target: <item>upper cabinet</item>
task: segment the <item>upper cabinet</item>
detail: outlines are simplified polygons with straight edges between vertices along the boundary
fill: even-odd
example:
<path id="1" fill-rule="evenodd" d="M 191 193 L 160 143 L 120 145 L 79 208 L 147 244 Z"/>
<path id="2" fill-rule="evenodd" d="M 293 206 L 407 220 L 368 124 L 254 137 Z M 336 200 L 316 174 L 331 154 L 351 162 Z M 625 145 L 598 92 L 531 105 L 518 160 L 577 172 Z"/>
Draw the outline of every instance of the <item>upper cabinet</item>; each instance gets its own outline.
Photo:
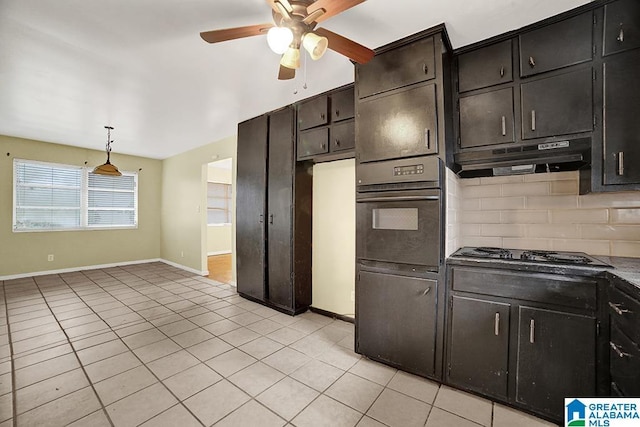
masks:
<path id="1" fill-rule="evenodd" d="M 636 0 L 619 0 L 613 3 L 610 3 L 604 6 L 604 28 L 603 55 L 608 55 L 627 50 L 634 49 L 640 47 L 640 3 Z"/>
<path id="2" fill-rule="evenodd" d="M 355 111 L 354 98 L 354 89 L 352 85 L 351 87 L 336 92 L 331 95 L 331 121 L 336 122 L 354 118 Z"/>
<path id="3" fill-rule="evenodd" d="M 513 81 L 512 66 L 512 44 L 511 39 L 458 56 L 458 88 L 459 92 L 465 92 L 473 90 L 496 85 Z"/>
<path id="4" fill-rule="evenodd" d="M 298 130 L 304 130 L 318 126 L 327 124 L 329 122 L 328 105 L 328 96 L 324 95 L 315 97 L 301 103 L 298 108 Z"/>
<path id="5" fill-rule="evenodd" d="M 525 77 L 585 62 L 590 61 L 593 55 L 592 41 L 593 13 L 584 13 L 572 18 L 531 31 L 525 33 L 519 36 L 520 60 L 520 76 Z"/>

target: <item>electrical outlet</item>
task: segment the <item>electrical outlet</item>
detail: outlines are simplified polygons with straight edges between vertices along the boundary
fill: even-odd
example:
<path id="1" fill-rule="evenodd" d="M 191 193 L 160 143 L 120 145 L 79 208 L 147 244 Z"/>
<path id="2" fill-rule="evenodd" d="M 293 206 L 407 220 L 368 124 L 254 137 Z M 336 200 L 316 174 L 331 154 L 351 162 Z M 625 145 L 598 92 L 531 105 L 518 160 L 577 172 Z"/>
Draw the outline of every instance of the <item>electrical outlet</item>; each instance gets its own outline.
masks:
<path id="1" fill-rule="evenodd" d="M 351 301 L 354 302 L 355 300 L 355 292 L 353 289 L 351 292 Z"/>
<path id="2" fill-rule="evenodd" d="M 50 262 L 54 261 L 54 256 L 53 254 L 49 254 L 47 258 L 48 262 Z"/>

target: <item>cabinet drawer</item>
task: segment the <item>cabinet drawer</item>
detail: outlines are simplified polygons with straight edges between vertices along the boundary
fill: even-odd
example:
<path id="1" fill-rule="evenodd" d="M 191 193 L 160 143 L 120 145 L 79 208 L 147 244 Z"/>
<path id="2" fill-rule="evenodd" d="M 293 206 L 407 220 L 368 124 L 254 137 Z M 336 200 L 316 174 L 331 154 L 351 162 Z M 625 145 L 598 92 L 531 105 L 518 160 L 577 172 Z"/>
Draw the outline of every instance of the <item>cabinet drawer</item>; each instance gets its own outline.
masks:
<path id="1" fill-rule="evenodd" d="M 637 300 L 613 287 L 609 301 L 609 311 L 612 324 L 617 327 L 631 338 L 635 343 L 640 343 L 640 301 Z"/>
<path id="2" fill-rule="evenodd" d="M 513 88 L 507 88 L 499 90 L 471 96 L 460 98 L 460 147 L 465 148 L 511 142 L 515 142 L 513 103 Z"/>
<path id="3" fill-rule="evenodd" d="M 356 147 L 357 159 L 362 162 L 434 154 L 438 152 L 436 101 L 435 84 L 425 84 L 400 91 L 375 97 L 360 101 L 358 108 L 358 117 L 356 121 L 356 133 L 358 140 Z"/>
<path id="4" fill-rule="evenodd" d="M 566 20 L 523 34 L 519 37 L 520 49 L 520 75 L 524 77 L 592 60 L 592 38 L 593 16 L 591 11 Z"/>
<path id="5" fill-rule="evenodd" d="M 333 152 L 353 149 L 355 145 L 355 124 L 353 120 L 352 121 L 344 122 L 333 125 L 330 132 L 330 151 Z"/>
<path id="6" fill-rule="evenodd" d="M 452 285 L 454 290 L 521 300 L 542 302 L 584 309 L 595 310 L 596 304 L 597 283 L 593 280 L 575 277 L 538 273 L 495 270 L 491 269 L 464 267 L 454 267 L 452 271 Z"/>
<path id="7" fill-rule="evenodd" d="M 610 346 L 610 368 L 611 380 L 622 394 L 627 397 L 640 396 L 640 348 L 619 330 L 613 326 L 611 331 Z"/>
<path id="8" fill-rule="evenodd" d="M 435 60 L 434 37 L 429 37 L 378 55 L 365 65 L 358 65 L 356 69 L 357 77 L 358 98 L 362 98 L 389 90 L 435 78 Z"/>
<path id="9" fill-rule="evenodd" d="M 511 40 L 502 42 L 460 55 L 458 58 L 458 66 L 459 92 L 463 92 L 513 81 L 512 68 L 512 44 Z"/>
<path id="10" fill-rule="evenodd" d="M 315 155 L 328 153 L 329 129 L 328 127 L 321 128 L 299 133 L 299 138 L 297 146 L 297 158 L 302 159 L 310 157 Z"/>
<path id="11" fill-rule="evenodd" d="M 331 95 L 331 121 L 335 122 L 352 118 L 354 117 L 355 96 L 353 87 L 337 92 Z"/>
<path id="12" fill-rule="evenodd" d="M 636 0 L 620 0 L 605 5 L 604 10 L 605 15 L 604 22 L 604 39 L 603 46 L 604 50 L 603 54 L 606 55 L 622 51 L 640 47 L 640 3 Z"/>
<path id="13" fill-rule="evenodd" d="M 527 83 L 521 85 L 522 121 L 523 139 L 528 139 L 570 134 L 591 131 L 593 127 L 592 86 L 592 68 L 586 68 L 568 73 L 542 79 Z"/>
<path id="14" fill-rule="evenodd" d="M 318 96 L 300 104 L 298 110 L 298 126 L 299 130 L 303 130 L 318 126 L 327 124 L 329 119 L 328 108 L 328 100 L 327 96 Z"/>

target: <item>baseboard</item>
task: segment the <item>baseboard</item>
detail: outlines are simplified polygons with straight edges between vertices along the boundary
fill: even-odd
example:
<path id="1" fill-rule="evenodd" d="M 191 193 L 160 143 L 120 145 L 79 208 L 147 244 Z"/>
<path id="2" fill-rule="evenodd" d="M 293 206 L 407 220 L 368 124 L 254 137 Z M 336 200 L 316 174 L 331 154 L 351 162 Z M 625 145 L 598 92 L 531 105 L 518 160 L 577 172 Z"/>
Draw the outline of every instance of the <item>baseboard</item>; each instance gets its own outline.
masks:
<path id="1" fill-rule="evenodd" d="M 209 252 L 208 251 L 207 256 L 212 256 L 221 255 L 230 254 L 233 252 L 229 250 L 227 251 L 217 251 Z"/>
<path id="2" fill-rule="evenodd" d="M 201 271 L 170 261 L 163 259 L 159 259 L 159 262 L 160 261 L 174 267 L 179 268 L 197 275 L 204 276 L 208 276 L 209 274 L 208 270 Z"/>
<path id="3" fill-rule="evenodd" d="M 351 323 L 355 323 L 355 318 L 348 316 L 335 313 L 325 310 L 314 307 L 309 307 L 310 311 L 321 315 L 335 319 L 338 319 L 347 322 Z"/>
<path id="4" fill-rule="evenodd" d="M 170 263 L 159 258 L 152 259 L 129 261 L 114 263 L 75 267 L 69 268 L 34 272 L 3 276 L 0 276 L 0 280 L 11 280 L 30 277 L 54 274 L 61 274 L 89 270 L 110 268 L 124 266 L 156 262 L 164 262 L 168 264 Z M 178 267 L 182 268 L 186 269 L 186 267 Z"/>

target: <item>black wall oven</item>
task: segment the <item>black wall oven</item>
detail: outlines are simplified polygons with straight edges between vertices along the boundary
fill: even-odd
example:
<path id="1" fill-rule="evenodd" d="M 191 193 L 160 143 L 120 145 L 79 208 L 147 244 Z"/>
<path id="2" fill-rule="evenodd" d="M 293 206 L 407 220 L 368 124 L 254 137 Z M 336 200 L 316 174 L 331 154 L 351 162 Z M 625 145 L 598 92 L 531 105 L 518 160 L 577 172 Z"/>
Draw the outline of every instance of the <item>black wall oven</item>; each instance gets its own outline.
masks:
<path id="1" fill-rule="evenodd" d="M 356 294 L 356 351 L 368 357 L 423 376 L 438 378 L 440 358 L 436 352 L 438 331 L 442 326 L 438 321 L 438 295 L 443 290 L 437 285 L 440 281 L 440 268 L 443 262 L 442 233 L 441 229 L 443 204 L 440 185 L 444 168 L 438 158 L 431 156 L 358 164 L 356 170 L 356 247 L 357 269 Z"/>

